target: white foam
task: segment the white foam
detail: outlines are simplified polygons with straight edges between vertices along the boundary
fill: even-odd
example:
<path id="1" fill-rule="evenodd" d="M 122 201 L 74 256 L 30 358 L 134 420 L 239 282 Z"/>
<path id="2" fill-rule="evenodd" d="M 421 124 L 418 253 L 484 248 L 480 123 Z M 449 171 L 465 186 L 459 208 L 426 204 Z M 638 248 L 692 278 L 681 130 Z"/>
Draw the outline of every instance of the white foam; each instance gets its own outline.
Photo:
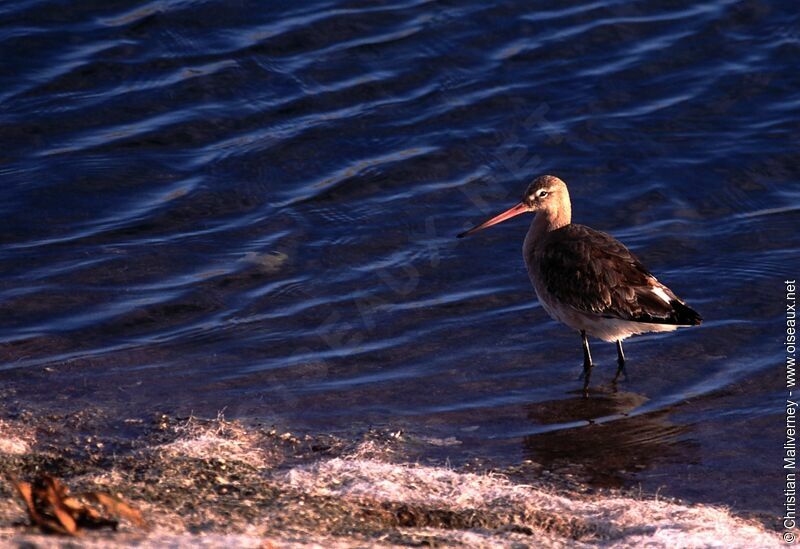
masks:
<path id="1" fill-rule="evenodd" d="M 767 531 L 760 525 L 735 516 L 723 508 L 701 505 L 685 505 L 651 499 L 637 499 L 626 497 L 577 496 L 568 498 L 536 487 L 514 483 L 501 477 L 457 472 L 443 468 L 414 465 L 400 465 L 371 460 L 336 458 L 307 467 L 293 469 L 285 474 L 285 481 L 295 488 L 319 495 L 415 504 L 450 510 L 483 510 L 518 518 L 523 524 L 514 524 L 528 528 L 534 533 L 526 539 L 538 547 L 582 546 L 587 543 L 609 547 L 644 547 L 661 548 L 686 547 L 768 548 L 781 546 L 777 534 Z M 492 538 L 484 541 L 487 545 L 502 546 L 520 540 L 515 536 L 509 538 L 507 530 L 484 531 L 460 531 L 459 536 L 468 533 Z M 554 517 L 568 527 L 574 526 L 577 532 L 589 532 L 577 541 L 541 519 L 542 513 Z"/>

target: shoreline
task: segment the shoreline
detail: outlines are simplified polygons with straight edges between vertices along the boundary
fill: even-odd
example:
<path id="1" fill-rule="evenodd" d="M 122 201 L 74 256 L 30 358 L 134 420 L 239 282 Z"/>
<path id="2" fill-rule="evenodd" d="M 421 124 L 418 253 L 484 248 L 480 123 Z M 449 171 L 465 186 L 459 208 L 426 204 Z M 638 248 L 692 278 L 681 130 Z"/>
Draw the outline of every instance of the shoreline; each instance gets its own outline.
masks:
<path id="1" fill-rule="evenodd" d="M 533 544 L 540 547 L 587 546 L 629 546 L 648 543 L 655 547 L 719 544 L 730 547 L 779 546 L 779 536 L 767 519 L 738 516 L 720 507 L 697 505 L 619 490 L 594 490 L 578 479 L 543 473 L 522 483 L 514 470 L 477 470 L 413 463 L 405 447 L 420 443 L 396 432 L 372 430 L 354 441 L 330 435 L 301 435 L 262 425 L 246 425 L 237 421 L 157 416 L 151 421 L 126 420 L 128 432 L 117 439 L 92 435 L 92 411 L 35 418 L 31 414 L 0 421 L 0 474 L 26 479 L 44 471 L 62 480 L 72 491 L 104 490 L 118 495 L 141 510 L 150 527 L 145 531 L 123 521 L 118 531 L 91 531 L 81 537 L 81 545 L 174 546 L 320 546 L 331 547 L 427 545 L 514 546 Z M 26 512 L 7 481 L 2 483 L 0 511 L 0 542 L 58 547 L 73 543 L 73 538 L 45 535 L 28 526 Z"/>

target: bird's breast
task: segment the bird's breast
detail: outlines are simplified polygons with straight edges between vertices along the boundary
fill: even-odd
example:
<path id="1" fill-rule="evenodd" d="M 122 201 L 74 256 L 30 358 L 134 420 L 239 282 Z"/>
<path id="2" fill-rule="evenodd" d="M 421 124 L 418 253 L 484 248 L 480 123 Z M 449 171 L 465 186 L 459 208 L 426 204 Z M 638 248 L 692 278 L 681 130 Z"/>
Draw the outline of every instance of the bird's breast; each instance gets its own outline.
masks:
<path id="1" fill-rule="evenodd" d="M 536 228 L 533 223 L 526 236 L 523 246 L 523 258 L 525 262 L 529 278 L 540 303 L 545 310 L 553 319 L 563 322 L 562 316 L 559 312 L 559 304 L 548 292 L 546 286 L 542 283 L 543 277 L 540 271 L 540 261 L 536 243 L 542 244 L 541 240 L 546 236 L 537 233 Z"/>

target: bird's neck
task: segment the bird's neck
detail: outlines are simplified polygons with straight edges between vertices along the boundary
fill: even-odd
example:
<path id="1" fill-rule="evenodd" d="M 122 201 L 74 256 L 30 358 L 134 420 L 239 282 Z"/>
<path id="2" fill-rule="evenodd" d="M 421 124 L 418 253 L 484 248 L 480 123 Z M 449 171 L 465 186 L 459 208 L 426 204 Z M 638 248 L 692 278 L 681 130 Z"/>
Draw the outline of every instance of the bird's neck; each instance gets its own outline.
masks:
<path id="1" fill-rule="evenodd" d="M 550 210 L 545 210 L 537 212 L 529 231 L 534 238 L 541 237 L 550 232 L 561 228 L 571 223 L 571 210 L 568 203 L 565 208 L 561 208 Z"/>
<path id="2" fill-rule="evenodd" d="M 523 253 L 530 270 L 531 267 L 531 259 L 535 254 L 538 247 L 545 243 L 547 234 L 553 231 L 570 224 L 571 220 L 571 212 L 567 209 L 563 215 L 556 215 L 548 211 L 543 211 L 537 212 L 530 226 L 523 245 Z"/>
<path id="3" fill-rule="evenodd" d="M 535 257 L 546 242 L 548 233 L 554 231 L 570 224 L 571 222 L 571 206 L 568 195 L 563 200 L 561 204 L 556 208 L 538 211 L 533 220 L 527 233 L 523 246 L 523 253 L 529 273 L 532 279 L 536 277 L 534 273 L 537 262 Z"/>

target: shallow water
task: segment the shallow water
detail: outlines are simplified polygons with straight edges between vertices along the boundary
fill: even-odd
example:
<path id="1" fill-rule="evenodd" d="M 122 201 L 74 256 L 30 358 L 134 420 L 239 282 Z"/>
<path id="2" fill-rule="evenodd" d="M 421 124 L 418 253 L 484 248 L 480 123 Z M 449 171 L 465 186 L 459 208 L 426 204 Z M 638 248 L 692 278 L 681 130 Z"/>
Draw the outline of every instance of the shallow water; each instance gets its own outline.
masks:
<path id="1" fill-rule="evenodd" d="M 373 426 L 391 426 L 439 441 L 429 456 L 459 464 L 475 458 L 503 466 L 532 459 L 555 469 L 577 463 L 601 486 L 634 486 L 696 501 L 721 502 L 743 511 L 781 511 L 783 280 L 799 274 L 800 165 L 795 148 L 800 106 L 800 17 L 791 2 L 636 2 L 457 4 L 420 1 L 279 3 L 81 2 L 66 9 L 53 1 L 25 1 L 0 6 L 0 213 L 0 371 L 8 412 L 97 406 L 125 418 L 162 412 L 246 418 L 317 431 L 354 432 Z M 551 321 L 535 300 L 519 253 L 526 226 L 521 218 L 462 242 L 454 234 L 517 201 L 528 180 L 541 173 L 556 173 L 570 184 L 575 220 L 619 237 L 666 283 L 706 318 L 702 328 L 633 339 L 627 346 L 629 379 L 613 390 L 614 346 L 595 342 L 594 392 L 588 401 L 579 398 L 580 348 L 577 335 Z"/>

